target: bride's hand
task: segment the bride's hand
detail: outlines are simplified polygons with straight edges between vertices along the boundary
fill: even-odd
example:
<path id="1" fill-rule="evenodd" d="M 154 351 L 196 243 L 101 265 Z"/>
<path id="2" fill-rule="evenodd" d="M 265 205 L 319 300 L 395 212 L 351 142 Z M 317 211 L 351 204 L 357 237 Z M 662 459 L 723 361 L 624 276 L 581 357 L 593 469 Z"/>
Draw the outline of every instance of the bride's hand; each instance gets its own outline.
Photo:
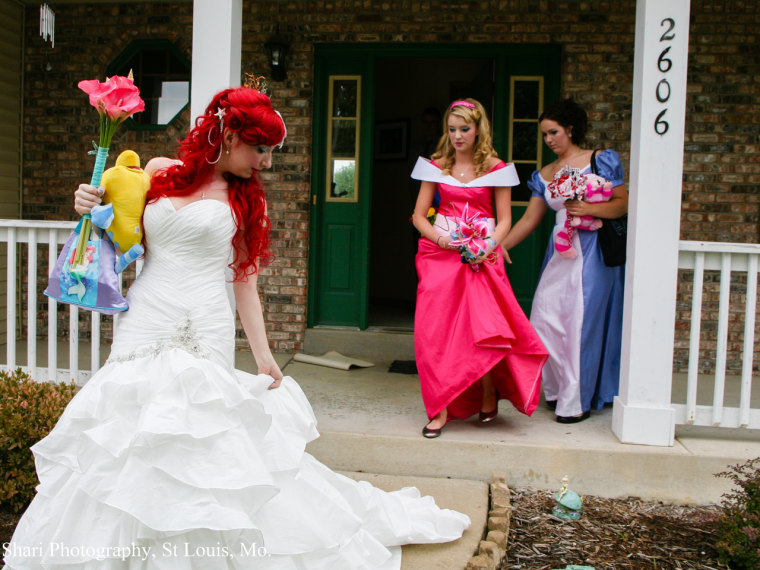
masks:
<path id="1" fill-rule="evenodd" d="M 81 215 L 88 214 L 92 208 L 101 204 L 101 198 L 104 191 L 103 187 L 96 188 L 88 184 L 81 184 L 75 192 L 74 209 Z"/>
<path id="2" fill-rule="evenodd" d="M 258 374 L 265 374 L 271 376 L 274 380 L 267 389 L 275 389 L 279 387 L 283 378 L 283 374 L 280 369 L 273 357 L 272 359 L 258 364 Z"/>

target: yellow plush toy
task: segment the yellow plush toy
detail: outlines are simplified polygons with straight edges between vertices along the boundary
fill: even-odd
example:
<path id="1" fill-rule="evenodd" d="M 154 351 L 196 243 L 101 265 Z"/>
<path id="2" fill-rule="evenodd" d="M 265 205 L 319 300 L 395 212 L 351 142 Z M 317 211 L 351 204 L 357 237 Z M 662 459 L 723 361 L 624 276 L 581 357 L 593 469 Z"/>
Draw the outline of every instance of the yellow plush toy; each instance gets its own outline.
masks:
<path id="1" fill-rule="evenodd" d="M 118 156 L 115 166 L 107 170 L 103 175 L 101 184 L 105 189 L 103 200 L 104 204 L 93 208 L 91 213 L 93 225 L 103 229 L 121 254 L 115 262 L 115 270 L 118 274 L 145 252 L 141 243 L 143 235 L 141 221 L 147 192 L 150 186 L 149 176 L 141 169 L 139 156 L 133 150 L 125 150 Z"/>

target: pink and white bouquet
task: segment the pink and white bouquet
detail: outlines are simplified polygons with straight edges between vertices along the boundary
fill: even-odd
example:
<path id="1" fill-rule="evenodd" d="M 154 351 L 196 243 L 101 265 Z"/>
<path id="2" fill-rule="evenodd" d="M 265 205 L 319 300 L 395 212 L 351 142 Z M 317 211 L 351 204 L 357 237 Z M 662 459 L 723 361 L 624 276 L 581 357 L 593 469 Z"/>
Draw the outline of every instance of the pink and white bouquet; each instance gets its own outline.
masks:
<path id="1" fill-rule="evenodd" d="M 561 198 L 565 200 L 583 200 L 589 203 L 597 203 L 607 201 L 612 197 L 612 183 L 593 173 L 581 174 L 580 170 L 565 166 L 555 174 L 554 178 L 547 187 L 552 198 L 556 199 Z M 572 259 L 577 258 L 577 252 L 572 245 L 573 238 L 576 228 L 591 231 L 598 230 L 602 224 L 601 220 L 592 216 L 572 216 L 568 215 L 566 219 L 564 229 L 560 230 L 555 237 L 555 248 L 560 256 Z"/>
<path id="2" fill-rule="evenodd" d="M 468 263 L 474 272 L 479 272 L 479 264 L 484 261 L 490 263 L 496 263 L 497 255 L 493 250 L 496 241 L 490 236 L 492 228 L 487 217 L 469 214 L 469 204 L 465 204 L 461 216 L 455 218 L 455 227 L 451 234 L 452 240 L 449 245 L 459 248 L 463 263 Z"/>

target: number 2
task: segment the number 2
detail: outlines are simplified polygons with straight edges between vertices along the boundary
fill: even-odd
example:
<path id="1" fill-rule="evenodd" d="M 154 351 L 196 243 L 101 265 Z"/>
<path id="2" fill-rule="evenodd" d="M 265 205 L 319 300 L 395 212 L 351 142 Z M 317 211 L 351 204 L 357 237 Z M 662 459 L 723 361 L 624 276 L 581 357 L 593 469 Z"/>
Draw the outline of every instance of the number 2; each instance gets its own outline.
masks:
<path id="1" fill-rule="evenodd" d="M 661 26 L 665 26 L 667 22 L 669 25 L 668 29 L 661 35 L 660 41 L 666 41 L 673 40 L 676 34 L 671 33 L 675 27 L 675 20 L 671 18 L 666 18 L 661 21 Z"/>

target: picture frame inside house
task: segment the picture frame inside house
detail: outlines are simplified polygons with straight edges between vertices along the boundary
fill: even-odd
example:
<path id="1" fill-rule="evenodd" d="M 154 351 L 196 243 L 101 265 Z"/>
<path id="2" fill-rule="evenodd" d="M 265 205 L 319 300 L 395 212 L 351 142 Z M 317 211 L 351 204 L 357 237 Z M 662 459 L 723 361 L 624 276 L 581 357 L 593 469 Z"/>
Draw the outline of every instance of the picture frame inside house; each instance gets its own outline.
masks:
<path id="1" fill-rule="evenodd" d="M 406 160 L 408 153 L 408 144 L 410 120 L 408 119 L 377 123 L 375 127 L 374 148 L 374 154 L 376 159 L 381 160 Z"/>

